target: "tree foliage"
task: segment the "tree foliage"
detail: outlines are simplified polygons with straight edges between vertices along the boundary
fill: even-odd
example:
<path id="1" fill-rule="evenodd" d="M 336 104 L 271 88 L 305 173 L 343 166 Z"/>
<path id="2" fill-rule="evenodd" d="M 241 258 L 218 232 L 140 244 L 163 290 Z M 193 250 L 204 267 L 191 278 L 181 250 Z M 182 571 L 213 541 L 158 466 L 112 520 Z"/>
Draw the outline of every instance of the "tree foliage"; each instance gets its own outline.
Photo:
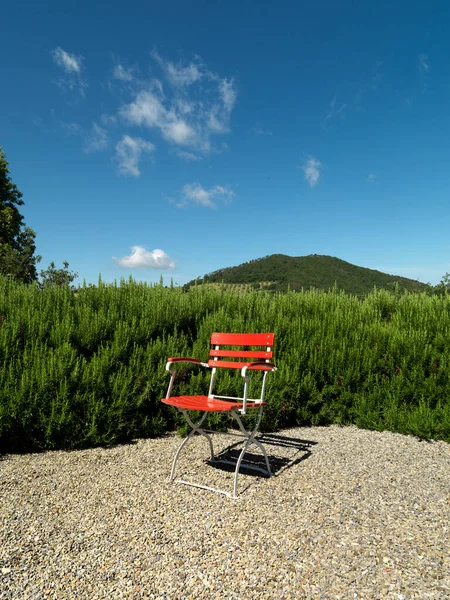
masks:
<path id="1" fill-rule="evenodd" d="M 393 289 L 396 285 L 398 289 L 418 292 L 427 290 L 429 286 L 420 282 L 398 276 L 391 275 L 375 270 L 357 266 L 335 257 L 319 255 L 312 255 L 300 257 L 293 257 L 280 254 L 273 254 L 237 266 L 221 269 L 197 279 L 197 284 L 210 283 L 222 283 L 236 285 L 244 284 L 256 290 L 275 291 L 285 292 L 289 289 L 296 291 L 314 288 L 323 290 L 338 289 L 354 295 L 363 296 L 375 289 Z M 192 281 L 185 285 L 186 290 L 196 282 Z"/>
<path id="2" fill-rule="evenodd" d="M 25 225 L 23 217 L 18 207 L 23 206 L 22 194 L 10 178 L 8 164 L 2 147 L 0 147 L 0 273 L 26 283 L 29 283 L 37 279 L 36 264 L 40 260 L 40 256 L 35 256 L 35 232 Z"/>
<path id="3" fill-rule="evenodd" d="M 450 274 L 447 272 L 446 274 L 442 276 L 441 280 L 434 288 L 434 292 L 439 295 L 445 295 L 450 293 Z"/>
<path id="4" fill-rule="evenodd" d="M 63 261 L 63 268 L 57 269 L 53 260 L 47 269 L 40 271 L 41 285 L 43 287 L 57 286 L 61 287 L 68 286 L 78 277 L 78 273 L 69 270 L 69 264 L 67 261 Z"/>

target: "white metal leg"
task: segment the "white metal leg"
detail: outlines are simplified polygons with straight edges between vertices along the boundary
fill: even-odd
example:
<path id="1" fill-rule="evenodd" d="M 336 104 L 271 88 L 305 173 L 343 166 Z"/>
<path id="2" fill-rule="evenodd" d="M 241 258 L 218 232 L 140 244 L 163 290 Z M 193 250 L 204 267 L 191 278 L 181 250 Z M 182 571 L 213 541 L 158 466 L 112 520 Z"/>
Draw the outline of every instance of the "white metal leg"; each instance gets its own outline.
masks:
<path id="1" fill-rule="evenodd" d="M 174 480 L 176 464 L 180 453 L 183 448 L 191 438 L 197 432 L 203 436 L 208 440 L 210 449 L 211 460 L 214 460 L 214 456 L 213 445 L 211 437 L 203 430 L 200 427 L 207 415 L 205 411 L 201 418 L 198 422 L 194 424 L 190 418 L 188 413 L 186 409 L 179 409 L 183 414 L 186 420 L 191 428 L 191 432 L 187 436 L 180 445 L 176 452 L 172 466 L 171 472 L 169 480 L 171 482 Z"/>
<path id="2" fill-rule="evenodd" d="M 265 473 L 270 477 L 272 475 L 268 458 L 266 451 L 263 445 L 254 437 L 258 430 L 262 415 L 262 405 L 260 409 L 257 422 L 252 432 L 250 433 L 245 429 L 237 412 L 233 411 L 231 413 L 233 417 L 237 422 L 240 429 L 243 435 L 247 439 L 237 461 L 235 472 L 233 492 L 233 497 L 237 498 L 237 485 L 240 466 L 244 456 L 251 444 L 255 444 L 262 452 L 265 459 L 267 470 Z M 250 465 L 249 468 L 251 468 L 264 472 L 264 470 Z"/>
<path id="3" fill-rule="evenodd" d="M 238 424 L 241 434 L 233 434 L 244 438 L 245 442 L 243 447 L 236 462 L 215 459 L 213 448 L 212 439 L 201 426 L 208 412 L 205 412 L 197 423 L 193 423 L 189 416 L 187 409 L 179 409 L 183 414 L 187 422 L 191 428 L 191 432 L 187 436 L 180 445 L 176 452 L 173 462 L 169 482 L 174 481 L 176 465 L 181 451 L 190 439 L 197 433 L 203 436 L 208 440 L 210 449 L 211 461 L 216 463 L 229 464 L 235 467 L 235 471 L 233 489 L 233 493 L 183 480 L 178 480 L 176 482 L 208 490 L 223 494 L 235 499 L 237 498 L 237 488 L 239 471 L 245 454 L 252 444 L 256 445 L 261 451 L 264 457 L 266 465 L 266 471 L 262 468 L 247 464 L 244 467 L 258 471 L 268 476 L 272 475 L 266 450 L 261 442 L 254 437 L 258 431 L 262 415 L 262 407 L 261 405 L 256 425 L 252 431 L 248 432 L 243 425 L 239 414 L 235 411 L 231 411 L 231 414 Z"/>

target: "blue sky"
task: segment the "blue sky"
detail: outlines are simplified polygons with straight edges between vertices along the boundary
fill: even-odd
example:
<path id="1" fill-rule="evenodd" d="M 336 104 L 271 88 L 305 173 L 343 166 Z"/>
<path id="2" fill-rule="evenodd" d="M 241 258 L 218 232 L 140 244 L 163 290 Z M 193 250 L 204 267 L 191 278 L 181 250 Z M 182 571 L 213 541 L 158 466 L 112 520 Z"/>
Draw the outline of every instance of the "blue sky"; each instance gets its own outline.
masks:
<path id="1" fill-rule="evenodd" d="M 328 254 L 355 264 L 436 284 L 450 268 L 450 5 L 446 2 L 382 1 L 252 2 L 244 1 L 140 2 L 23 2 L 19 0 L 3 11 L 0 44 L 2 92 L 0 96 L 0 138 L 14 181 L 24 194 L 24 221 L 36 231 L 37 252 L 42 255 L 42 267 L 65 260 L 88 282 L 132 276 L 140 280 L 184 283 L 208 272 L 274 253 L 291 255 Z"/>

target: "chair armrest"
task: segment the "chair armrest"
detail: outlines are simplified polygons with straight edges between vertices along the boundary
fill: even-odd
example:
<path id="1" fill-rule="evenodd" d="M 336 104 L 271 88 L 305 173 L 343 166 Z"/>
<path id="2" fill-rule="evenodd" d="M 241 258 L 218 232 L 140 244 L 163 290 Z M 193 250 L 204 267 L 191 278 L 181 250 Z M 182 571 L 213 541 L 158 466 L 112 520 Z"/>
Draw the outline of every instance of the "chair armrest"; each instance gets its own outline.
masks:
<path id="1" fill-rule="evenodd" d="M 166 370 L 170 371 L 169 366 L 173 363 L 182 362 L 186 362 L 194 364 L 198 364 L 201 366 L 209 368 L 208 364 L 201 361 L 199 359 L 183 357 L 170 357 L 167 362 L 166 365 Z"/>
<path id="2" fill-rule="evenodd" d="M 264 362 L 255 362 L 248 365 L 244 366 L 241 371 L 241 374 L 245 379 L 247 370 L 261 370 L 269 372 L 272 372 L 277 370 L 276 366 L 272 363 Z"/>
<path id="3" fill-rule="evenodd" d="M 256 401 L 255 400 L 255 404 L 262 404 L 264 400 L 264 396 L 266 383 L 266 377 L 268 372 L 271 372 L 276 370 L 275 364 L 263 361 L 258 361 L 252 363 L 245 366 L 241 369 L 241 374 L 244 379 L 244 391 L 243 404 L 242 409 L 239 409 L 242 414 L 246 414 L 248 391 L 250 379 L 246 372 L 249 370 L 259 370 L 264 372 L 261 391 L 261 395 L 260 400 Z"/>
<path id="4" fill-rule="evenodd" d="M 171 374 L 171 378 L 169 384 L 166 396 L 166 398 L 169 398 L 174 384 L 175 378 L 177 374 L 177 370 L 170 368 L 173 363 L 178 363 L 185 362 L 198 365 L 203 367 L 210 368 L 208 364 L 201 361 L 199 359 L 183 357 L 169 357 L 166 366 L 166 370 Z"/>

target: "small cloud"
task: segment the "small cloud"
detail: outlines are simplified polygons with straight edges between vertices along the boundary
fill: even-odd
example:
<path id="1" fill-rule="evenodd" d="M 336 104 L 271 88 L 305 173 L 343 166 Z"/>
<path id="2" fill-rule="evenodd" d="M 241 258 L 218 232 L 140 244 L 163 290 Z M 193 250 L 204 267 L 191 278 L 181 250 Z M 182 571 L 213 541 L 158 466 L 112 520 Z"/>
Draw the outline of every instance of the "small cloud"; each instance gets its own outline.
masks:
<path id="1" fill-rule="evenodd" d="M 37 117 L 32 119 L 32 123 L 36 128 L 43 129 L 44 127 L 44 122 L 42 118 L 41 117 Z"/>
<path id="2" fill-rule="evenodd" d="M 170 82 L 176 87 L 182 87 L 191 85 L 203 78 L 205 69 L 201 63 L 195 63 L 191 62 L 189 65 L 184 67 L 180 64 L 176 65 L 173 62 L 163 59 L 155 49 L 151 54 L 152 58 L 157 62 Z"/>
<path id="3" fill-rule="evenodd" d="M 76 90 L 82 95 L 84 95 L 84 88 L 87 87 L 87 83 L 82 79 L 82 67 L 83 57 L 74 55 L 67 52 L 58 46 L 57 48 L 52 51 L 53 60 L 56 65 L 63 69 L 64 73 L 64 77 L 59 78 L 56 83 L 62 88 L 72 91 Z"/>
<path id="4" fill-rule="evenodd" d="M 368 178 L 367 176 L 367 180 L 370 184 L 371 183 L 375 182 L 376 178 L 376 175 L 373 173 L 369 173 Z"/>
<path id="5" fill-rule="evenodd" d="M 419 62 L 419 68 L 423 69 L 426 72 L 428 72 L 429 68 L 428 56 L 423 54 L 420 54 L 418 58 Z"/>
<path id="6" fill-rule="evenodd" d="M 180 150 L 177 150 L 176 154 L 181 158 L 189 162 L 193 162 L 202 160 L 202 157 L 199 156 L 193 153 Z"/>
<path id="7" fill-rule="evenodd" d="M 309 157 L 303 166 L 299 167 L 303 170 L 306 180 L 309 184 L 311 188 L 315 186 L 319 180 L 320 174 L 320 169 L 322 166 L 321 162 L 314 157 Z"/>
<path id="8" fill-rule="evenodd" d="M 229 201 L 236 195 L 231 190 L 225 187 L 217 185 L 209 190 L 205 190 L 199 183 L 193 183 L 191 184 L 185 184 L 182 191 L 183 200 L 177 204 L 178 207 L 182 207 L 188 204 L 196 204 L 211 208 L 216 208 L 216 204 L 212 200 L 217 198 L 225 201 Z"/>
<path id="9" fill-rule="evenodd" d="M 427 86 L 427 80 L 428 74 L 430 67 L 428 56 L 421 53 L 418 57 L 418 66 L 419 70 L 420 80 L 421 89 L 422 93 L 425 93 Z"/>
<path id="10" fill-rule="evenodd" d="M 354 98 L 354 105 L 358 108 L 362 102 L 364 97 L 369 90 L 376 90 L 382 78 L 381 68 L 383 64 L 383 61 L 377 61 L 374 69 L 371 76 L 362 83 L 359 88 Z"/>
<path id="11" fill-rule="evenodd" d="M 226 112 L 230 114 L 236 102 L 237 95 L 236 91 L 234 87 L 234 79 L 227 80 L 226 78 L 219 80 L 219 91 L 223 102 L 223 106 Z"/>
<path id="12" fill-rule="evenodd" d="M 124 82 L 128 82 L 133 80 L 134 78 L 134 69 L 131 68 L 127 69 L 120 64 L 118 64 L 115 68 L 113 74 L 114 78 Z"/>
<path id="13" fill-rule="evenodd" d="M 141 174 L 138 166 L 143 153 L 153 152 L 155 148 L 154 144 L 141 138 L 133 138 L 125 134 L 116 146 L 116 161 L 118 164 L 119 173 L 123 175 L 131 175 L 137 177 Z"/>
<path id="14" fill-rule="evenodd" d="M 189 145 L 195 137 L 195 131 L 182 117 L 177 115 L 174 110 L 167 110 L 164 106 L 160 98 L 152 91 L 142 91 L 137 96 L 135 102 L 123 107 L 120 111 L 121 116 L 131 124 L 138 125 L 144 125 L 150 128 L 158 128 L 165 139 L 178 145 Z"/>
<path id="15" fill-rule="evenodd" d="M 81 66 L 83 58 L 79 55 L 78 57 L 73 54 L 70 54 L 58 46 L 52 53 L 54 62 L 59 66 L 63 68 L 67 73 L 81 73 Z"/>
<path id="16" fill-rule="evenodd" d="M 99 126 L 94 122 L 90 132 L 85 135 L 85 141 L 83 149 L 85 153 L 97 152 L 106 149 L 108 146 L 108 136 L 107 131 L 103 128 Z"/>
<path id="17" fill-rule="evenodd" d="M 79 124 L 73 122 L 71 123 L 62 122 L 61 124 L 63 129 L 65 130 L 68 135 L 78 135 L 82 133 L 82 130 Z"/>
<path id="18" fill-rule="evenodd" d="M 143 246 L 136 245 L 131 248 L 132 252 L 130 256 L 125 256 L 121 258 L 112 258 L 121 268 L 141 268 L 164 269 L 175 269 L 175 261 L 170 258 L 162 249 L 154 249 L 153 251 L 149 251 Z"/>
<path id="19" fill-rule="evenodd" d="M 334 118 L 344 118 L 344 111 L 348 104 L 342 104 L 337 107 L 336 104 L 336 94 L 331 101 L 329 105 L 327 114 L 323 123 L 321 124 L 322 128 L 326 130 L 330 121 Z"/>
<path id="20" fill-rule="evenodd" d="M 100 117 L 100 121 L 101 121 L 103 125 L 115 125 L 117 122 L 117 117 L 114 115 L 109 115 L 105 113 L 103 113 Z"/>
<path id="21" fill-rule="evenodd" d="M 259 135 L 262 136 L 266 135 L 270 136 L 274 134 L 271 131 L 267 130 L 266 130 L 261 126 L 259 124 L 254 126 L 253 126 L 251 130 L 255 135 Z"/>
<path id="22" fill-rule="evenodd" d="M 162 131 L 163 135 L 167 140 L 172 142 L 178 145 L 189 145 L 195 136 L 195 132 L 191 126 L 186 122 L 182 119 L 171 119 L 163 125 Z"/>
<path id="23" fill-rule="evenodd" d="M 67 135 L 76 136 L 83 140 L 83 151 L 87 154 L 104 150 L 108 147 L 108 134 L 106 130 L 98 125 L 97 123 L 93 122 L 90 130 L 86 130 L 76 123 L 71 123 L 61 122 L 61 126 Z"/>

